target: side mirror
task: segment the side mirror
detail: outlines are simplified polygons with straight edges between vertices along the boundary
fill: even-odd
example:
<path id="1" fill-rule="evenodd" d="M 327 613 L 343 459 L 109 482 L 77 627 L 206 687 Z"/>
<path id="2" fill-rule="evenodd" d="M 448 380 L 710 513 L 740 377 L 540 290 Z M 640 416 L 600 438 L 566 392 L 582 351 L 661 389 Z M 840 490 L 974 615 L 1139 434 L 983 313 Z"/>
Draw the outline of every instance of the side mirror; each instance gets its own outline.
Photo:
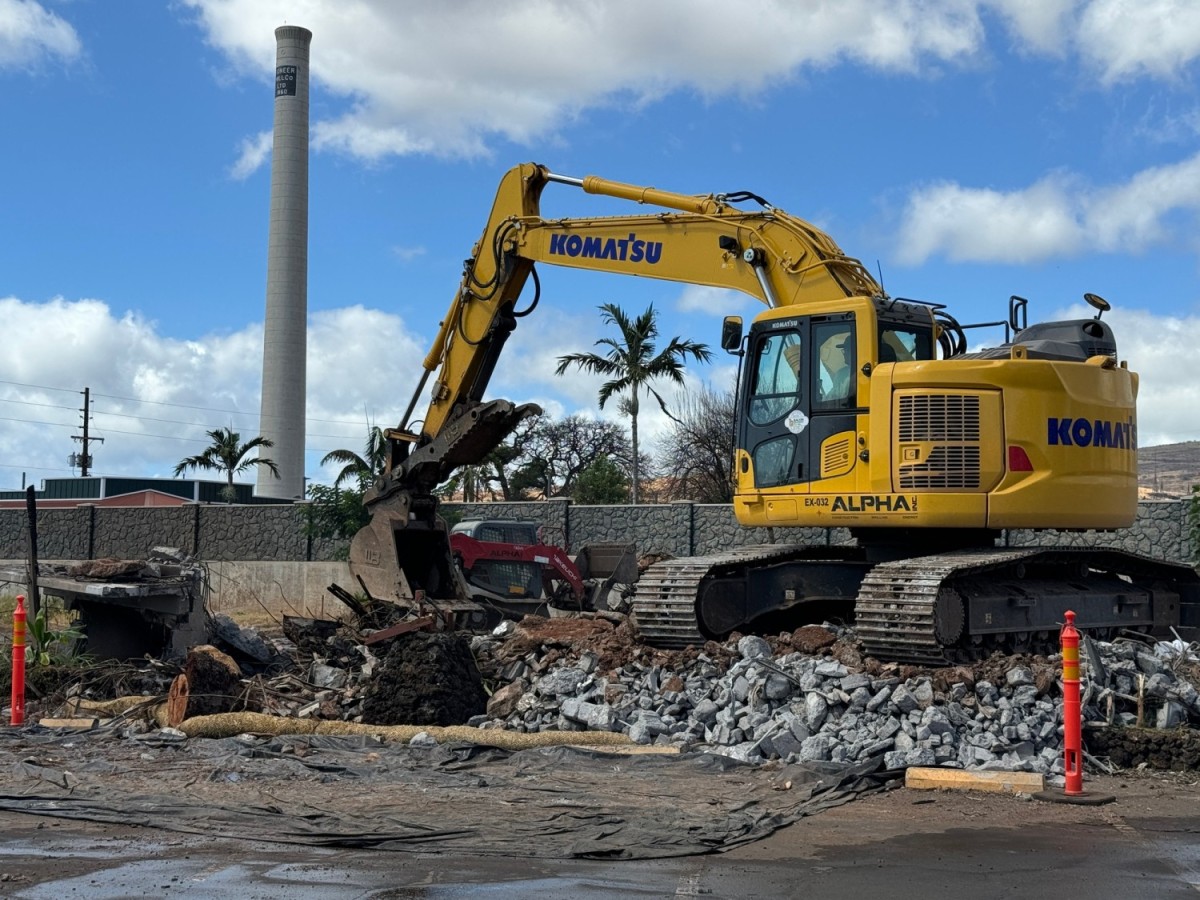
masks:
<path id="1" fill-rule="evenodd" d="M 741 316 L 726 316 L 723 321 L 721 337 L 721 348 L 730 353 L 739 353 L 743 336 L 743 322 Z"/>

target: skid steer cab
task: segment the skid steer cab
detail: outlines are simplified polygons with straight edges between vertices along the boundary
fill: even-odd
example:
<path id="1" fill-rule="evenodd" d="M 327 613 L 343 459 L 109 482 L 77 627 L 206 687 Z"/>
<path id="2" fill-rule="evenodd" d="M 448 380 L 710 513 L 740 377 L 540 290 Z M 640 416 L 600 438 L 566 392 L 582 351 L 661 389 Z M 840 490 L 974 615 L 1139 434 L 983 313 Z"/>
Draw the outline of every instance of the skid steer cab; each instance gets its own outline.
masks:
<path id="1" fill-rule="evenodd" d="M 488 609 L 490 622 L 532 614 L 553 616 L 602 608 L 618 574 L 631 582 L 636 576 L 633 545 L 588 545 L 573 559 L 563 548 L 547 542 L 545 528 L 534 522 L 515 520 L 467 520 L 452 527 L 450 535 L 451 552 L 471 592 L 471 599 Z"/>

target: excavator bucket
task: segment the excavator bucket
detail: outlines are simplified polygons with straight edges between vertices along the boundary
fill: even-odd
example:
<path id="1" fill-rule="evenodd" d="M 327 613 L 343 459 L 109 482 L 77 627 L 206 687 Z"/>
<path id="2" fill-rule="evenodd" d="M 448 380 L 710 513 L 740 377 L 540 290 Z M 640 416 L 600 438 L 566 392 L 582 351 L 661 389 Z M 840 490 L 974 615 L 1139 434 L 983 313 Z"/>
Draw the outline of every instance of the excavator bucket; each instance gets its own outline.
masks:
<path id="1" fill-rule="evenodd" d="M 437 503 L 432 490 L 460 466 L 478 463 L 503 441 L 523 418 L 541 411 L 535 404 L 515 405 L 504 399 L 475 405 L 445 427 L 437 437 L 412 451 L 402 464 L 381 479 L 364 497 L 371 514 L 370 522 L 357 533 L 351 542 L 349 560 L 352 575 L 369 596 L 408 605 L 426 603 L 445 613 L 452 613 L 457 624 L 467 626 L 484 625 L 486 611 L 470 599 L 470 592 L 453 560 L 446 525 L 435 513 Z"/>
<path id="2" fill-rule="evenodd" d="M 376 505 L 370 522 L 356 534 L 351 543 L 349 560 L 351 571 L 363 591 L 372 598 L 391 601 L 423 613 L 431 607 L 459 627 L 481 627 L 486 624 L 486 611 L 471 600 L 465 584 L 452 559 L 447 531 L 443 520 L 435 518 L 432 523 L 409 519 L 410 496 L 404 492 L 398 492 Z"/>

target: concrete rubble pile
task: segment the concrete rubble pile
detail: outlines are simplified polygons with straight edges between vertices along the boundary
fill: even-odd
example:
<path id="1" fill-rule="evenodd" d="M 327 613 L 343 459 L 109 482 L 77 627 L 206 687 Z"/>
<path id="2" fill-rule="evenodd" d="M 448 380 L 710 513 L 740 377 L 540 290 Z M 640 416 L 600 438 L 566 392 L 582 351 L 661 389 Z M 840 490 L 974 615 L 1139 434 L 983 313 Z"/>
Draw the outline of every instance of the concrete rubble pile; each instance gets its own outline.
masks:
<path id="1" fill-rule="evenodd" d="M 472 637 L 469 645 L 491 694 L 485 714 L 471 716 L 466 725 L 520 732 L 556 730 L 622 732 L 636 743 L 718 753 L 751 762 L 768 760 L 858 762 L 883 755 L 885 767 L 940 766 L 1062 775 L 1061 687 L 1057 660 L 1040 657 L 999 657 L 969 666 L 930 670 L 861 658 L 851 629 L 812 626 L 772 639 L 750 636 L 680 652 L 653 651 L 638 644 L 630 626 L 609 621 L 528 617 L 520 625 L 507 621 L 492 634 Z M 1091 722 L 1173 729 L 1200 721 L 1200 667 L 1193 646 L 1122 639 L 1114 643 L 1085 641 L 1084 719 Z M 299 670 L 260 680 L 261 710 L 275 714 L 363 721 L 363 701 L 387 654 L 387 646 L 367 647 L 338 631 L 319 641 L 282 643 L 299 661 Z"/>
<path id="2" fill-rule="evenodd" d="M 791 651 L 776 656 L 765 638 L 748 636 L 736 641 L 737 658 L 725 671 L 703 652 L 685 667 L 672 670 L 632 663 L 607 674 L 597 671 L 595 653 L 585 652 L 575 661 L 508 690 L 489 709 L 492 715 L 472 722 L 484 728 L 621 730 L 637 742 L 706 750 L 749 761 L 773 759 L 854 762 L 882 755 L 888 768 L 935 765 L 1062 774 L 1061 695 L 1055 667 L 1047 659 L 994 658 L 989 664 L 921 672 L 897 665 L 848 665 L 833 658 Z M 1085 699 L 1085 718 L 1137 725 L 1137 714 L 1124 708 L 1135 703 L 1140 684 L 1145 722 L 1167 728 L 1200 719 L 1200 697 L 1192 683 L 1175 675 L 1170 663 L 1183 649 L 1160 643 L 1158 653 L 1141 643 L 1092 644 L 1104 683 L 1090 680 Z"/>

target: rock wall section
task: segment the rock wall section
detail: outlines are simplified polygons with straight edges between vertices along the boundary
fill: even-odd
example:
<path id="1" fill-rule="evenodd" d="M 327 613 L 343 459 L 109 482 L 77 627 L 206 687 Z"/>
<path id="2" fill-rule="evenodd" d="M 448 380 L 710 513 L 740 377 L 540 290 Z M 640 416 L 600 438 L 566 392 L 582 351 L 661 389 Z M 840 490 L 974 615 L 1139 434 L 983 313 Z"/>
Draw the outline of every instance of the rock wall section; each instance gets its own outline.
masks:
<path id="1" fill-rule="evenodd" d="M 344 557 L 346 542 L 318 540 L 307 535 L 304 505 L 191 505 L 169 508 L 118 508 L 87 506 L 37 511 L 38 552 L 41 559 L 141 558 L 154 546 L 176 546 L 198 559 L 210 561 L 328 561 Z M 588 542 L 633 541 L 640 553 L 663 553 L 677 556 L 706 554 L 737 546 L 770 543 L 849 543 L 848 530 L 815 528 L 787 529 L 745 528 L 738 525 L 731 506 L 698 504 L 687 501 L 656 505 L 616 506 L 573 505 L 565 499 L 540 502 L 471 504 L 447 503 L 441 508 L 450 522 L 474 519 L 516 519 L 543 524 L 547 540 L 574 552 Z M 1117 532 L 1041 532 L 1018 530 L 1004 533 L 1008 546 L 1106 546 L 1172 561 L 1195 559 L 1196 549 L 1189 516 L 1190 501 L 1142 501 L 1135 525 Z M 0 559 L 25 559 L 29 553 L 25 509 L 0 509 Z"/>
<path id="2" fill-rule="evenodd" d="M 545 526 L 548 538 L 574 552 L 587 542 L 634 540 L 640 553 L 668 553 L 675 556 L 701 555 L 739 546 L 770 543 L 845 544 L 853 541 L 847 528 L 749 528 L 738 525 L 731 504 L 706 505 L 683 501 L 668 504 L 633 506 L 576 506 L 563 499 L 545 502 L 485 503 L 476 504 L 448 503 L 441 508 L 451 522 L 474 519 L 514 519 L 538 522 Z M 1003 543 L 1009 546 L 1111 547 L 1156 558 L 1174 561 L 1192 560 L 1197 553 L 1189 519 L 1190 500 L 1173 501 L 1146 501 L 1139 504 L 1138 518 L 1130 528 L 1114 532 L 1075 532 L 1012 530 L 1004 533 Z"/>
<path id="3" fill-rule="evenodd" d="M 38 557 L 44 559 L 143 558 L 153 546 L 177 547 L 199 560 L 298 561 L 334 558 L 337 549 L 308 538 L 303 505 L 187 505 L 179 507 L 122 508 L 85 505 L 70 509 L 40 509 L 37 514 Z M 28 555 L 27 513 L 25 509 L 0 509 L 0 558 L 23 559 Z"/>

